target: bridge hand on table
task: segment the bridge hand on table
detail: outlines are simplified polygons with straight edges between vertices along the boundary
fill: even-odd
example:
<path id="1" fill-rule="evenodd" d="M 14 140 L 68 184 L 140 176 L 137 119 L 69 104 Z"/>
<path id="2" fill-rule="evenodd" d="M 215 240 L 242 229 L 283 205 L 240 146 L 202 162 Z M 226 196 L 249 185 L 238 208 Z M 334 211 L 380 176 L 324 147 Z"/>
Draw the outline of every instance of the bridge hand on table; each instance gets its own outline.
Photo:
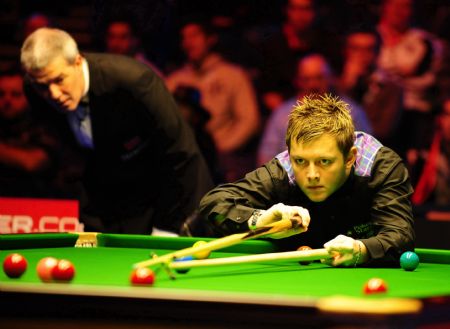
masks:
<path id="1" fill-rule="evenodd" d="M 290 206 L 279 203 L 274 205 L 267 210 L 255 210 L 255 211 L 248 221 L 248 225 L 251 230 L 271 224 L 280 220 L 289 219 L 297 219 L 302 223 L 298 226 L 283 232 L 275 233 L 268 236 L 268 237 L 276 239 L 284 238 L 307 231 L 309 224 L 310 220 L 310 216 L 308 210 L 304 208 L 297 206 Z"/>
<path id="2" fill-rule="evenodd" d="M 334 257 L 328 259 L 322 260 L 322 263 L 332 266 L 355 266 L 363 262 L 365 255 L 366 250 L 364 244 L 360 241 L 344 235 L 338 235 L 337 237 L 331 240 L 324 244 L 324 248 Z"/>

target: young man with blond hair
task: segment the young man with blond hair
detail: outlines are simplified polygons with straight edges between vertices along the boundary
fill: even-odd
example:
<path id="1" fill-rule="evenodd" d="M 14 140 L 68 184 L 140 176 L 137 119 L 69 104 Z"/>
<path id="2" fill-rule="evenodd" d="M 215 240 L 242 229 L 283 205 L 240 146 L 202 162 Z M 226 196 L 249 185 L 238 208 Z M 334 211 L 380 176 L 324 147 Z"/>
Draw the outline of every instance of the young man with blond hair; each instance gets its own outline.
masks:
<path id="1" fill-rule="evenodd" d="M 335 252 L 335 257 L 326 262 L 333 266 L 353 266 L 370 263 L 398 262 L 399 256 L 406 250 L 411 250 L 414 245 L 413 217 L 409 198 L 412 192 L 408 173 L 400 157 L 392 150 L 384 146 L 371 136 L 362 132 L 355 132 L 348 104 L 336 97 L 327 94 L 306 96 L 300 100 L 290 113 L 286 137 L 287 150 L 235 183 L 222 185 L 209 192 L 201 201 L 200 211 L 223 235 L 259 227 L 285 218 L 302 217 L 302 226 L 274 236 L 283 248 L 294 249 L 302 245 L 308 245 L 313 248 L 325 247 L 329 252 Z"/>

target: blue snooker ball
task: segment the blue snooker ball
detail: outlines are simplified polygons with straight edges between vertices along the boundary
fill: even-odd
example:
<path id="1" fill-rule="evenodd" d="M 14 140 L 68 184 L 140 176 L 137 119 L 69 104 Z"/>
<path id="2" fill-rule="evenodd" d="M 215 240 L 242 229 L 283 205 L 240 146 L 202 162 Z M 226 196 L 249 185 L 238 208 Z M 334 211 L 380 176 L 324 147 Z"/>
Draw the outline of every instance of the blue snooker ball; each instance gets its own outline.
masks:
<path id="1" fill-rule="evenodd" d="M 403 269 L 407 271 L 413 271 L 418 267 L 419 263 L 419 258 L 417 254 L 413 252 L 409 251 L 407 251 L 402 254 L 400 258 L 400 264 Z"/>
<path id="2" fill-rule="evenodd" d="M 174 259 L 174 262 L 179 262 L 195 260 L 193 256 L 184 256 L 186 257 L 182 257 Z M 189 268 L 185 268 L 181 269 L 175 269 L 176 272 L 180 274 L 184 274 L 188 272 L 189 270 Z"/>

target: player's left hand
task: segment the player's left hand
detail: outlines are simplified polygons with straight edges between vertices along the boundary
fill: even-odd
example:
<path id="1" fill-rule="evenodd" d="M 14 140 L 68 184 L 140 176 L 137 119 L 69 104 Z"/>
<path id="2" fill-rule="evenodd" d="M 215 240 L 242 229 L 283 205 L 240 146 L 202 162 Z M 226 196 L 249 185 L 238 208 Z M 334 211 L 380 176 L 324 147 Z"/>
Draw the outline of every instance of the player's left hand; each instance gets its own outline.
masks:
<path id="1" fill-rule="evenodd" d="M 328 259 L 322 260 L 322 263 L 332 266 L 353 266 L 360 263 L 364 260 L 363 251 L 366 251 L 364 244 L 360 241 L 344 235 L 338 235 L 337 237 L 331 240 L 324 244 L 324 248 L 334 257 Z"/>

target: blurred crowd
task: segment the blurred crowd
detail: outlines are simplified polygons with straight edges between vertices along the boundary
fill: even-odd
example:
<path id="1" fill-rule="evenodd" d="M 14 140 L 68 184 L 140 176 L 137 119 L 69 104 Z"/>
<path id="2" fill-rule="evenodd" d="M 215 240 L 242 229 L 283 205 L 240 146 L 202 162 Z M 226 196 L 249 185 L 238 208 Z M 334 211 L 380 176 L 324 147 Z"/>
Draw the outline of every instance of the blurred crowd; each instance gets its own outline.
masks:
<path id="1" fill-rule="evenodd" d="M 16 42 L 19 48 L 26 36 L 39 27 L 52 26 L 65 29 L 78 39 L 82 51 L 108 52 L 133 57 L 149 66 L 165 81 L 167 89 L 172 93 L 182 114 L 192 127 L 216 184 L 234 181 L 284 150 L 288 113 L 298 99 L 312 93 L 332 93 L 340 96 L 351 106 L 356 128 L 369 133 L 401 155 L 409 168 L 415 189 L 412 201 L 416 205 L 431 203 L 441 206 L 450 206 L 450 71 L 448 65 L 450 6 L 446 1 L 383 0 L 375 1 L 324 1 L 302 0 L 268 1 L 134 1 L 80 1 L 90 8 L 85 19 L 89 38 L 82 39 L 83 34 L 60 25 L 55 17 L 70 16 L 70 1 L 63 6 L 41 1 L 31 4 L 22 0 L 21 16 L 14 32 L 8 34 L 2 33 L 2 45 Z M 22 87 L 24 77 L 18 65 L 7 63 L 0 72 L 0 196 L 13 196 L 77 198 L 76 185 L 83 167 L 82 157 L 69 149 L 53 136 L 48 122 L 30 112 Z"/>

